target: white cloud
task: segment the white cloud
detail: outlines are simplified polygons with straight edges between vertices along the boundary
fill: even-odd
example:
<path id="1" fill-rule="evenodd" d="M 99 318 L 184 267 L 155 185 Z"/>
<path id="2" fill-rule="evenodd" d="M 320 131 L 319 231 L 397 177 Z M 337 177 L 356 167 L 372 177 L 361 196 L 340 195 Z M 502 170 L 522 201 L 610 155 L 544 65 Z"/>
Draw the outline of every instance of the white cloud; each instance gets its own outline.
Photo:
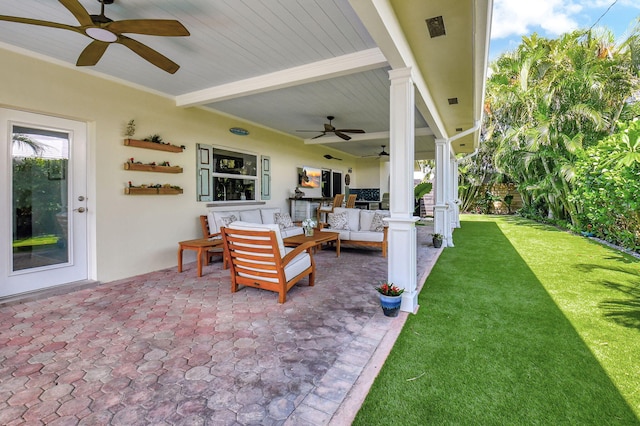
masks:
<path id="1" fill-rule="evenodd" d="M 492 39 L 496 39 L 530 34 L 541 29 L 550 35 L 558 35 L 578 28 L 578 23 L 573 17 L 582 10 L 582 5 L 562 0 L 539 0 L 535 1 L 511 0 L 494 0 L 492 27 Z"/>
<path id="2" fill-rule="evenodd" d="M 594 21 L 611 6 L 614 0 L 538 0 L 534 1 L 526 0 L 494 0 L 492 27 L 492 39 L 497 39 L 527 35 L 538 31 L 541 35 L 553 37 L 579 28 L 578 19 L 582 19 L 582 23 Z M 640 9 L 640 0 L 618 0 L 613 7 L 619 10 L 619 8 Z"/>

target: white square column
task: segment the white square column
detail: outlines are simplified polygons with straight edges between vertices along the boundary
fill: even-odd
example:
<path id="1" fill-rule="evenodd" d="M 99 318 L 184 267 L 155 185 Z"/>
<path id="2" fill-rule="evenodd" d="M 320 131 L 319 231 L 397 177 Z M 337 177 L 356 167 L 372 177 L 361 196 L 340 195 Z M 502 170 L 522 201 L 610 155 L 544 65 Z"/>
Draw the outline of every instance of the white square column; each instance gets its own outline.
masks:
<path id="1" fill-rule="evenodd" d="M 417 308 L 417 264 L 417 235 L 415 223 L 419 218 L 413 216 L 414 207 L 413 184 L 415 133 L 415 100 L 414 87 L 410 68 L 403 68 L 390 71 L 390 173 L 390 217 L 385 220 L 389 223 L 388 234 L 388 280 L 403 289 L 401 311 L 415 312 Z"/>
<path id="2" fill-rule="evenodd" d="M 436 148 L 435 159 L 435 183 L 436 189 L 435 194 L 434 219 L 434 232 L 443 235 L 443 246 L 453 247 L 451 216 L 450 209 L 452 192 L 451 187 L 451 142 L 447 139 L 435 139 Z"/>
<path id="3" fill-rule="evenodd" d="M 458 180 L 458 163 L 455 157 L 452 152 L 450 161 L 451 165 L 450 168 L 450 172 L 451 180 L 450 181 L 451 195 L 449 204 L 450 208 L 450 221 L 452 230 L 460 227 L 460 222 L 459 218 L 460 214 L 459 203 Z"/>

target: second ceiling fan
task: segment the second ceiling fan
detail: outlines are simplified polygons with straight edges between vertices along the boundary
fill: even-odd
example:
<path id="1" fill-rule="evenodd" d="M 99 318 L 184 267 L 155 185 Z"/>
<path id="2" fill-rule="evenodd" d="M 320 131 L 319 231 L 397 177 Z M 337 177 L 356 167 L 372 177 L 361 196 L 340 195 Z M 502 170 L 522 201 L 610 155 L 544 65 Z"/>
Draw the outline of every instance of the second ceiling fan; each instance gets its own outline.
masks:
<path id="1" fill-rule="evenodd" d="M 326 135 L 328 133 L 333 133 L 337 136 L 347 141 L 352 138 L 345 133 L 357 133 L 362 134 L 366 132 L 361 129 L 336 129 L 332 124 L 332 120 L 336 118 L 333 116 L 327 116 L 329 123 L 324 123 L 324 130 L 295 130 L 298 132 L 320 132 L 320 134 L 311 139 L 316 139 Z"/>
<path id="2" fill-rule="evenodd" d="M 382 151 L 377 154 L 364 156 L 362 158 L 374 157 L 381 158 L 388 158 L 390 154 L 385 150 L 386 146 L 387 145 L 381 145 Z"/>

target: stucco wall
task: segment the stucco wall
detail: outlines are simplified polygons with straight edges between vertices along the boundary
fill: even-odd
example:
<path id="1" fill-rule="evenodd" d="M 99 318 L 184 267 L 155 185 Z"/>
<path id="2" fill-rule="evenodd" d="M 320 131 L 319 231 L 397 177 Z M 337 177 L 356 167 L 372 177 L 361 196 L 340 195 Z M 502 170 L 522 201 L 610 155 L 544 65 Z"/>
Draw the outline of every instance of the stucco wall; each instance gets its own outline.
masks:
<path id="1" fill-rule="evenodd" d="M 85 121 L 89 124 L 88 193 L 91 242 L 90 252 L 94 265 L 91 278 L 106 282 L 177 265 L 177 241 L 200 237 L 198 216 L 206 211 L 206 203 L 196 201 L 195 146 L 201 143 L 237 148 L 272 157 L 272 199 L 266 205 L 288 210 L 288 201 L 297 179 L 296 167 L 303 164 L 318 167 L 343 169 L 344 174 L 349 166 L 357 170 L 355 159 L 346 157 L 339 166 L 323 157 L 327 150 L 314 145 L 306 145 L 299 139 L 211 111 L 195 108 L 177 108 L 173 99 L 101 78 L 73 67 L 61 66 L 0 49 L 0 106 Z M 141 139 L 152 134 L 159 134 L 166 141 L 187 147 L 183 153 L 174 154 L 129 147 L 123 144 L 125 124 L 133 118 L 137 124 L 135 137 Z M 128 181 L 166 183 L 182 186 L 185 194 L 173 196 L 125 196 L 123 189 Z M 182 174 L 169 175 L 123 170 L 123 164 L 130 156 L 144 162 L 167 161 L 185 168 Z M 227 131 L 231 127 L 243 127 L 250 131 L 249 136 L 236 136 Z M 378 181 L 380 177 L 363 173 L 361 184 L 370 185 L 369 178 Z M 194 260 L 193 253 L 186 252 L 185 261 Z"/>

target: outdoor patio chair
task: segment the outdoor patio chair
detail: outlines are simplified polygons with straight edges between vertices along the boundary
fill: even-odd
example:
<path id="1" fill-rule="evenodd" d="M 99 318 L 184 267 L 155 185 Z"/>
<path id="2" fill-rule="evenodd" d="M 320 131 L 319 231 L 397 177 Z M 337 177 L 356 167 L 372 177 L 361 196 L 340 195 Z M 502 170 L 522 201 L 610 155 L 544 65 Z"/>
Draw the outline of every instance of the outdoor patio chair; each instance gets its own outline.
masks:
<path id="1" fill-rule="evenodd" d="M 228 268 L 228 260 L 224 256 L 224 248 L 220 246 L 208 249 L 207 254 L 207 264 L 211 262 L 214 257 L 221 256 L 223 257 L 223 268 L 226 269 Z M 208 221 L 208 215 L 200 215 L 200 221 L 203 238 L 213 238 L 217 236 L 221 237 L 220 233 L 211 233 Z"/>
<path id="2" fill-rule="evenodd" d="M 350 194 L 348 197 L 346 204 L 346 208 L 355 208 L 355 203 L 357 198 L 357 194 Z"/>
<path id="3" fill-rule="evenodd" d="M 241 285 L 277 292 L 279 296 L 278 303 L 285 303 L 287 292 L 301 279 L 308 276 L 309 286 L 314 286 L 315 266 L 311 250 L 314 246 L 315 242 L 307 242 L 294 248 L 285 247 L 277 224 L 257 224 L 246 222 L 237 221 L 221 228 L 225 257 L 230 260 L 231 283 L 231 291 L 236 292 Z"/>
<path id="4" fill-rule="evenodd" d="M 383 210 L 389 210 L 390 208 L 390 196 L 388 192 L 387 193 L 383 193 L 383 194 L 380 205 L 380 209 Z"/>
<path id="5" fill-rule="evenodd" d="M 317 210 L 317 222 L 320 223 L 321 221 L 321 216 L 324 212 L 325 216 L 325 223 L 326 219 L 328 213 L 332 213 L 336 207 L 342 207 L 344 199 L 344 194 L 336 194 L 332 202 L 328 205 L 320 205 Z"/>

